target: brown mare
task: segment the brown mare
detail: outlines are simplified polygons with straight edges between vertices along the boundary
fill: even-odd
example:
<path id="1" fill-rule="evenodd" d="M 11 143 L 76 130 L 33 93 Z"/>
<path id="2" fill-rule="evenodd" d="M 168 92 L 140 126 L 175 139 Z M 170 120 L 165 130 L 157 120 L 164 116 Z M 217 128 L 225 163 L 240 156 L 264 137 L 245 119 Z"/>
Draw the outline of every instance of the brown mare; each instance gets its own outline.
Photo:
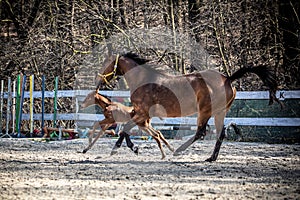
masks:
<path id="1" fill-rule="evenodd" d="M 111 126 L 116 123 L 121 123 L 128 122 L 134 114 L 133 107 L 128 107 L 122 104 L 116 102 L 112 102 L 109 98 L 103 95 L 99 94 L 98 89 L 97 91 L 93 91 L 89 93 L 82 103 L 81 105 L 81 109 L 87 108 L 88 106 L 95 105 L 95 104 L 101 107 L 102 108 L 105 119 L 99 122 L 95 122 L 93 126 L 93 130 L 89 133 L 88 138 L 89 136 L 89 143 L 88 147 L 83 150 L 83 153 L 86 153 L 95 143 L 107 130 Z M 135 153 L 138 154 L 138 148 L 133 146 L 135 145 L 131 142 L 131 141 L 128 134 L 125 134 L 121 131 L 119 140 L 124 140 L 124 138 L 126 138 L 126 142 L 128 147 Z M 95 132 L 98 127 L 101 127 L 102 131 L 98 133 L 93 142 L 92 139 L 93 137 Z M 121 146 L 121 142 L 118 146 L 119 147 Z"/>
<path id="2" fill-rule="evenodd" d="M 236 90 L 231 83 L 235 80 L 240 78 L 247 73 L 255 73 L 269 88 L 269 105 L 276 101 L 280 103 L 276 96 L 277 83 L 271 70 L 264 66 L 256 67 L 241 68 L 230 76 L 226 76 L 214 70 L 207 70 L 189 74 L 173 76 L 162 73 L 147 66 L 147 60 L 141 58 L 137 55 L 132 53 L 128 53 L 120 56 L 113 55 L 106 59 L 103 64 L 102 73 L 97 77 L 98 87 L 103 84 L 107 84 L 112 79 L 119 75 L 123 75 L 127 81 L 131 94 L 131 101 L 135 111 L 135 114 L 131 121 L 126 124 L 123 130 L 127 132 L 136 124 L 144 123 L 152 117 L 179 117 L 191 115 L 197 112 L 197 130 L 195 135 L 183 144 L 175 151 L 174 155 L 178 155 L 182 151 L 189 147 L 193 143 L 205 135 L 205 128 L 209 119 L 213 116 L 218 136 L 212 155 L 205 161 L 214 161 L 217 159 L 221 145 L 225 136 L 224 125 L 224 119 L 227 112 L 235 99 L 236 94 Z"/>
<path id="3" fill-rule="evenodd" d="M 109 98 L 102 95 L 98 93 L 98 90 L 93 92 L 89 93 L 81 105 L 81 108 L 85 108 L 90 105 L 95 104 L 99 105 L 103 110 L 105 118 L 101 121 L 99 123 L 95 123 L 93 129 L 92 133 L 89 134 L 89 146 L 83 151 L 84 153 L 92 147 L 99 137 L 103 135 L 104 131 L 108 129 L 112 125 L 115 123 L 121 123 L 128 122 L 135 114 L 133 107 L 129 107 L 117 102 L 112 102 Z M 145 131 L 153 137 L 157 142 L 162 153 L 162 158 L 166 157 L 165 156 L 158 138 L 161 138 L 164 143 L 169 147 L 171 151 L 175 151 L 168 143 L 164 138 L 160 132 L 153 129 L 153 128 L 150 124 L 150 120 L 148 120 L 142 124 L 138 124 L 139 128 Z M 116 145 L 119 149 L 124 138 L 126 138 L 127 146 L 133 150 L 138 155 L 138 148 L 133 148 L 134 144 L 131 141 L 128 134 L 122 131 L 119 139 Z M 96 137 L 92 143 L 92 137 L 94 133 L 96 128 L 101 126 L 102 130 Z M 113 155 L 116 152 L 112 151 L 112 152 Z"/>

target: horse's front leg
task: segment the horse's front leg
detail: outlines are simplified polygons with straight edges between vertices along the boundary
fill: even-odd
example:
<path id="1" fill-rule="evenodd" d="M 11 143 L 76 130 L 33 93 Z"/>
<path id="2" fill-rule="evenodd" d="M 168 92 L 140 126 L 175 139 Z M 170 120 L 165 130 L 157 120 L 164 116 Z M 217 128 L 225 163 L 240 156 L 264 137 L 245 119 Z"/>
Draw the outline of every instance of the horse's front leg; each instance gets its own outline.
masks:
<path id="1" fill-rule="evenodd" d="M 111 152 L 111 156 L 112 155 L 116 154 L 118 150 L 121 146 L 123 141 L 127 134 L 127 138 L 128 137 L 130 136 L 128 134 L 131 129 L 135 126 L 135 123 L 131 120 L 125 124 L 122 131 L 119 134 L 119 138 L 113 148 Z"/>
<path id="2" fill-rule="evenodd" d="M 130 135 L 124 132 L 124 134 L 126 141 L 127 146 L 137 155 L 138 155 L 138 147 L 133 145 L 135 144 L 131 141 L 130 136 Z"/>

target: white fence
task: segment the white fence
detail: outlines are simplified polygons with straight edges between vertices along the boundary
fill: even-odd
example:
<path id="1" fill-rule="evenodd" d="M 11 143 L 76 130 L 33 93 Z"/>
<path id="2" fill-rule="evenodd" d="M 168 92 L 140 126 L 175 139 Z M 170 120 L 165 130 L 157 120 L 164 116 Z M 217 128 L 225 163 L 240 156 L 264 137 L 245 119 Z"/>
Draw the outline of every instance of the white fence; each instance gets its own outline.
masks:
<path id="1" fill-rule="evenodd" d="M 284 118 L 273 117 L 269 118 L 225 118 L 225 124 L 230 124 L 228 123 L 233 122 L 241 126 L 300 126 L 300 118 Z M 197 118 L 193 117 L 167 118 L 161 119 L 155 117 L 152 120 L 152 124 L 155 126 L 167 126 L 164 128 L 172 128 L 172 126 L 196 126 Z M 99 121 L 105 117 L 101 114 L 87 114 L 75 112 L 76 113 L 57 113 L 57 120 L 67 120 L 84 121 L 88 122 Z M 71 97 L 76 99 L 76 109 L 78 112 L 78 102 L 82 101 L 84 98 L 90 91 L 86 90 L 62 90 L 57 92 L 57 98 L 66 97 Z M 268 99 L 270 94 L 266 91 L 256 91 L 254 92 L 237 92 L 236 99 Z M 300 99 L 300 89 L 295 91 L 278 91 L 276 95 L 280 100 L 291 99 Z M 102 94 L 113 97 L 118 97 L 129 98 L 130 96 L 129 91 L 101 91 L 101 95 Z M 45 98 L 54 98 L 54 91 L 46 91 L 44 95 Z M 33 98 L 41 98 L 43 92 L 39 91 L 33 91 Z M 44 120 L 52 120 L 54 115 L 50 113 L 44 113 Z M 36 113 L 32 116 L 34 120 L 42 120 L 42 113 Z M 29 120 L 30 117 L 29 114 L 24 113 L 22 116 L 22 120 Z M 29 92 L 24 92 L 24 98 L 29 98 Z M 212 126 L 214 124 L 213 119 L 210 119 L 208 123 Z M 7 98 L 7 93 L 4 93 L 4 98 Z M 14 94 L 11 95 L 14 97 Z"/>

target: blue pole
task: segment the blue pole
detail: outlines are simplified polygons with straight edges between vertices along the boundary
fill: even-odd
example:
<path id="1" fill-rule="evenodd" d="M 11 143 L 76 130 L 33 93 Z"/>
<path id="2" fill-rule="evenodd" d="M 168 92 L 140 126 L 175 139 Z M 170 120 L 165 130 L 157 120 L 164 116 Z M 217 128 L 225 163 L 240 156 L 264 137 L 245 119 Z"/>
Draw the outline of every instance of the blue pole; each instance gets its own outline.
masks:
<path id="1" fill-rule="evenodd" d="M 57 126 L 57 121 L 56 123 L 57 115 L 57 98 L 58 82 L 58 76 L 56 76 L 55 79 L 55 87 L 54 92 L 55 90 L 54 97 L 54 110 L 53 121 L 53 125 L 55 129 Z"/>
<path id="2" fill-rule="evenodd" d="M 45 96 L 44 98 L 45 94 L 45 75 L 43 75 L 42 78 L 42 120 L 41 125 L 42 135 L 44 135 L 44 129 L 43 131 L 44 123 L 44 102 Z"/>
<path id="3" fill-rule="evenodd" d="M 21 133 L 20 128 L 21 130 L 22 115 L 22 111 L 24 99 L 25 88 L 26 82 L 26 75 L 24 75 L 23 78 L 22 82 L 21 97 L 20 106 L 19 115 L 18 130 L 18 137 L 21 137 Z"/>

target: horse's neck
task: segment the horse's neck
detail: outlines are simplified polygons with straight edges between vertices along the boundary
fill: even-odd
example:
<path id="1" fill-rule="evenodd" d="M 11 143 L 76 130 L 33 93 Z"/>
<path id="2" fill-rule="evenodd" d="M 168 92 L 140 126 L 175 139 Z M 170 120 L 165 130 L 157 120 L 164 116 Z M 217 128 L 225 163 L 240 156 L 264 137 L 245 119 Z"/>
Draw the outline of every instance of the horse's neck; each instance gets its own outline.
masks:
<path id="1" fill-rule="evenodd" d="M 127 67 L 124 71 L 124 77 L 131 91 L 133 91 L 139 87 L 146 84 L 153 83 L 153 82 L 157 83 L 160 78 L 167 75 L 164 75 L 160 73 L 155 70 L 144 67 L 145 66 L 133 65 L 135 66 Z"/>

